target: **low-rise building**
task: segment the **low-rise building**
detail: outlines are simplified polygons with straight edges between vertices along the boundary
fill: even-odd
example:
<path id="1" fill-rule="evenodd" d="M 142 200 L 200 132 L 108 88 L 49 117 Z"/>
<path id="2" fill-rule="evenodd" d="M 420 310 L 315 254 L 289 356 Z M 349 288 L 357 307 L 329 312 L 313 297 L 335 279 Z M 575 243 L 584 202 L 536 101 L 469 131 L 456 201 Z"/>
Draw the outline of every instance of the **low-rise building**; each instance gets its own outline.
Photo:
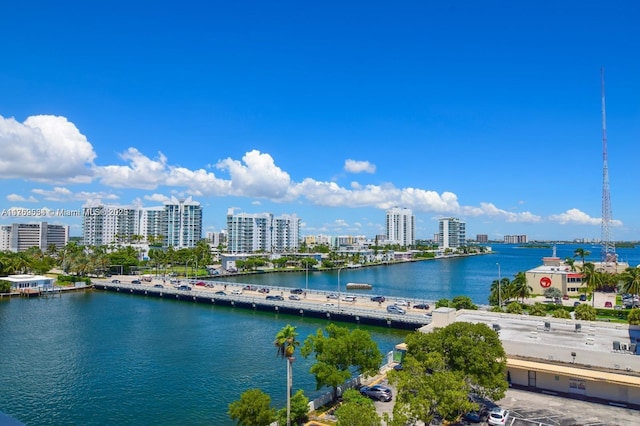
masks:
<path id="1" fill-rule="evenodd" d="M 48 277 L 36 275 L 20 274 L 22 275 L 9 275 L 9 276 L 0 278 L 0 279 L 11 283 L 11 289 L 19 291 L 28 290 L 52 290 L 56 279 Z"/>

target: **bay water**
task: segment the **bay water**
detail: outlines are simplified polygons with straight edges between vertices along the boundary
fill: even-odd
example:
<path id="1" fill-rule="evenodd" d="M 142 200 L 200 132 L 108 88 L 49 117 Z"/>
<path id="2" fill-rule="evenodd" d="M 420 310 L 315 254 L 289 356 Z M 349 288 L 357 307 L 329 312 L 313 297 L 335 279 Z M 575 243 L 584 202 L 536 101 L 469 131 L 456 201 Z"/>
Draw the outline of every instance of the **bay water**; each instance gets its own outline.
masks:
<path id="1" fill-rule="evenodd" d="M 282 408 L 286 402 L 286 365 L 276 354 L 273 339 L 278 330 L 288 323 L 297 326 L 300 340 L 329 324 L 327 320 L 99 291 L 80 291 L 56 297 L 0 299 L 0 410 L 29 425 L 232 425 L 227 413 L 228 405 L 247 389 L 258 388 L 269 394 L 275 407 Z M 517 273 L 539 265 L 542 257 L 552 255 L 551 248 L 523 248 L 500 244 L 493 247 L 495 253 L 461 258 L 431 260 L 393 265 L 340 270 L 340 280 L 335 272 L 264 273 L 226 280 L 255 284 L 334 291 L 345 291 L 346 282 L 371 283 L 375 288 L 361 293 L 420 299 L 430 301 L 467 294 L 476 304 L 486 304 L 490 283 L 500 276 L 512 278 Z M 314 360 L 302 358 L 298 353 L 294 366 L 294 390 L 302 389 L 312 398 L 327 390 L 316 390 L 314 377 L 308 372 Z M 369 330 L 383 353 L 404 340 L 406 332 L 387 328 L 340 324 Z M 591 259 L 598 260 L 599 247 L 557 245 L 557 256 L 572 257 L 575 249 L 579 247 L 592 251 Z M 617 249 L 620 259 L 634 266 L 640 264 L 640 248 Z"/>

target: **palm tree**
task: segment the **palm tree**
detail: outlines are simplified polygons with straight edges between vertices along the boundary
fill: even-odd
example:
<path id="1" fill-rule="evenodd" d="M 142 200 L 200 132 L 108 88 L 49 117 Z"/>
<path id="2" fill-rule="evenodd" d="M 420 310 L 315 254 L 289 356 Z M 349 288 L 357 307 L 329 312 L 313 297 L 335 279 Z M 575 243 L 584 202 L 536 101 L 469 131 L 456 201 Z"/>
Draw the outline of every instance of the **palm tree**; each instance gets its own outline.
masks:
<path id="1" fill-rule="evenodd" d="M 292 363 L 295 359 L 293 355 L 295 351 L 295 347 L 300 345 L 300 342 L 296 340 L 297 333 L 295 327 L 288 324 L 278 332 L 274 341 L 274 344 L 277 348 L 277 354 L 282 358 L 287 358 L 287 426 L 291 426 L 290 410 L 291 412 L 291 400 L 292 378 Z"/>
<path id="2" fill-rule="evenodd" d="M 580 257 L 582 262 L 582 266 L 584 266 L 585 262 L 585 258 L 591 254 L 591 252 L 586 250 L 582 248 L 578 248 L 574 250 L 574 257 Z"/>
<path id="3" fill-rule="evenodd" d="M 594 263 L 588 262 L 583 264 L 581 269 L 582 273 L 582 281 L 585 286 L 586 292 L 591 293 L 592 297 L 592 306 L 596 305 L 595 304 L 595 292 L 600 288 L 602 283 L 602 279 L 601 272 L 597 271 Z"/>
<path id="4" fill-rule="evenodd" d="M 525 272 L 518 272 L 515 276 L 514 280 L 511 282 L 513 289 L 513 296 L 522 298 L 523 304 L 525 299 L 531 296 L 533 290 L 532 287 L 527 284 L 526 276 Z"/>
<path id="5" fill-rule="evenodd" d="M 576 260 L 568 257 L 566 257 L 564 262 L 568 265 L 571 271 L 576 271 L 575 261 Z"/>
<path id="6" fill-rule="evenodd" d="M 627 267 L 621 276 L 623 283 L 623 292 L 635 295 L 640 295 L 640 268 L 636 267 Z"/>

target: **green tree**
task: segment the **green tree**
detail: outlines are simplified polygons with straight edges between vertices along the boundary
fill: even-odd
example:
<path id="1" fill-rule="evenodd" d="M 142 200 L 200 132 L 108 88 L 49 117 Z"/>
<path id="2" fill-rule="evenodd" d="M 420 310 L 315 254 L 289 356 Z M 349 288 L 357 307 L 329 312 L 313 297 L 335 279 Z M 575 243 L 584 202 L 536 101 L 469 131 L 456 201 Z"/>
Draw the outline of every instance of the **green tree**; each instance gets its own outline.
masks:
<path id="1" fill-rule="evenodd" d="M 484 324 L 474 324 L 459 322 L 429 333 L 415 332 L 407 336 L 406 342 L 408 349 L 403 362 L 403 370 L 389 372 L 389 381 L 396 384 L 397 392 L 392 421 L 393 425 L 415 424 L 418 420 L 428 424 L 436 414 L 449 421 L 456 420 L 462 413 L 478 407 L 467 398 L 470 390 L 482 396 L 497 400 L 503 397 L 508 385 L 505 378 L 506 355 L 496 332 Z"/>
<path id="2" fill-rule="evenodd" d="M 315 376 L 317 390 L 326 385 L 332 387 L 334 392 L 334 398 L 337 397 L 337 387 L 350 378 L 354 373 L 369 376 L 375 375 L 379 370 L 383 357 L 376 343 L 367 331 L 359 329 L 350 330 L 330 323 L 326 328 L 326 336 L 322 329 L 318 329 L 316 335 L 309 335 L 302 346 L 301 353 L 306 358 L 312 354 L 315 354 L 316 363 L 311 367 L 310 372 Z"/>
<path id="3" fill-rule="evenodd" d="M 585 264 L 585 258 L 589 256 L 592 253 L 582 248 L 578 248 L 574 250 L 574 257 L 579 257 L 581 260 L 581 269 Z"/>
<path id="4" fill-rule="evenodd" d="M 602 273 L 595 268 L 595 264 L 588 262 L 582 265 L 582 280 L 584 287 L 580 289 L 586 292 L 586 293 L 591 295 L 592 302 L 592 306 L 596 305 L 595 304 L 595 293 L 602 285 Z"/>
<path id="5" fill-rule="evenodd" d="M 580 320 L 594 321 L 596 318 L 596 309 L 586 304 L 581 304 L 574 309 L 574 315 L 575 319 Z"/>
<path id="6" fill-rule="evenodd" d="M 456 296 L 452 299 L 451 304 L 451 306 L 455 308 L 457 310 L 464 309 L 473 310 L 477 310 L 477 306 L 473 303 L 470 297 L 466 296 Z"/>
<path id="7" fill-rule="evenodd" d="M 623 283 L 622 290 L 625 293 L 636 295 L 640 295 L 640 268 L 636 267 L 627 267 L 620 277 Z"/>
<path id="8" fill-rule="evenodd" d="M 516 314 L 521 314 L 525 311 L 524 310 L 522 306 L 519 302 L 515 301 L 509 303 L 506 307 L 506 311 L 507 313 Z"/>
<path id="9" fill-rule="evenodd" d="M 535 303 L 535 304 L 529 307 L 528 311 L 529 315 L 536 316 L 546 316 L 547 312 L 545 306 L 541 303 Z"/>
<path id="10" fill-rule="evenodd" d="M 11 289 L 11 283 L 8 281 L 0 280 L 0 293 L 10 293 Z"/>
<path id="11" fill-rule="evenodd" d="M 555 287 L 550 287 L 546 289 L 545 289 L 543 293 L 544 297 L 550 299 L 552 299 L 561 298 L 563 295 L 561 290 Z"/>
<path id="12" fill-rule="evenodd" d="M 229 404 L 228 409 L 228 414 L 231 419 L 235 421 L 238 426 L 268 426 L 276 420 L 276 410 L 269 405 L 271 401 L 270 396 L 259 389 L 251 389 L 242 393 L 240 399 Z"/>
<path id="13" fill-rule="evenodd" d="M 362 395 L 357 391 L 353 389 L 349 389 L 344 392 L 342 405 L 336 410 L 335 414 L 338 420 L 337 423 L 338 426 L 381 426 L 381 420 L 376 411 L 375 405 L 371 399 Z"/>
<path id="14" fill-rule="evenodd" d="M 631 325 L 640 325 L 640 309 L 635 308 L 637 309 L 632 309 L 629 313 L 627 317 L 628 323 Z"/>
<path id="15" fill-rule="evenodd" d="M 450 303 L 450 301 L 449 300 L 445 298 L 442 298 L 437 301 L 435 306 L 436 308 L 445 307 L 449 307 Z"/>
<path id="16" fill-rule="evenodd" d="M 309 404 L 309 399 L 304 394 L 303 390 L 299 390 L 291 397 L 290 406 L 290 418 L 292 423 L 299 424 L 306 422 L 308 420 Z M 285 408 L 277 411 L 277 418 L 278 424 L 282 425 L 287 424 L 287 409 Z"/>
<path id="17" fill-rule="evenodd" d="M 570 312 L 568 310 L 564 309 L 557 309 L 553 311 L 552 316 L 555 318 L 567 319 L 571 318 Z"/>
<path id="18" fill-rule="evenodd" d="M 515 276 L 511 283 L 512 287 L 512 292 L 511 296 L 518 298 L 521 298 L 523 303 L 525 299 L 531 296 L 532 292 L 532 287 L 528 285 L 525 272 L 518 272 Z"/>
<path id="19" fill-rule="evenodd" d="M 292 378 L 292 371 L 293 355 L 295 351 L 295 347 L 299 346 L 300 342 L 296 338 L 298 334 L 295 327 L 287 323 L 276 335 L 274 343 L 277 348 L 277 352 L 280 357 L 287 360 L 287 396 L 286 419 L 286 425 L 290 426 L 291 422 L 291 400 Z"/>

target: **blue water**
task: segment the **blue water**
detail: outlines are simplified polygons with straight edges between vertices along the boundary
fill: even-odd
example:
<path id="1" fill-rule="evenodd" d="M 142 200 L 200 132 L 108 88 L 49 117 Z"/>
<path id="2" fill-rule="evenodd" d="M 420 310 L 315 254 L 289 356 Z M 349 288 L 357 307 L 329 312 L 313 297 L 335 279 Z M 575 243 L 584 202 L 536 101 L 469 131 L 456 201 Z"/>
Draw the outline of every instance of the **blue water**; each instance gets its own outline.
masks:
<path id="1" fill-rule="evenodd" d="M 65 294 L 58 298 L 0 299 L 0 359 L 2 366 L 0 377 L 0 410 L 29 425 L 112 425 L 119 424 L 156 425 L 231 425 L 226 406 L 249 388 L 258 387 L 270 395 L 274 406 L 280 408 L 285 405 L 285 363 L 277 357 L 272 341 L 277 331 L 289 322 L 297 327 L 302 339 L 329 323 L 325 320 L 114 293 L 89 291 Z M 476 303 L 486 303 L 487 288 L 497 276 L 499 263 L 502 276 L 509 276 L 538 265 L 542 257 L 551 255 L 551 249 L 528 249 L 497 245 L 494 254 L 466 258 L 418 262 L 389 266 L 340 271 L 340 282 L 366 282 L 374 284 L 374 293 L 431 300 L 463 294 L 469 295 Z M 252 275 L 243 280 L 257 284 L 306 287 L 306 273 Z M 312 362 L 299 356 L 294 365 L 294 389 L 303 389 L 308 396 L 316 397 L 315 380 L 308 372 Z M 369 330 L 384 353 L 404 339 L 405 332 L 374 327 L 361 327 Z M 337 273 L 309 273 L 309 288 L 337 290 Z M 640 249 L 618 249 L 619 256 L 633 265 L 640 264 Z M 560 257 L 572 256 L 576 246 L 558 246 L 557 253 Z M 583 247 L 594 252 L 593 261 L 599 254 L 599 248 Z"/>

